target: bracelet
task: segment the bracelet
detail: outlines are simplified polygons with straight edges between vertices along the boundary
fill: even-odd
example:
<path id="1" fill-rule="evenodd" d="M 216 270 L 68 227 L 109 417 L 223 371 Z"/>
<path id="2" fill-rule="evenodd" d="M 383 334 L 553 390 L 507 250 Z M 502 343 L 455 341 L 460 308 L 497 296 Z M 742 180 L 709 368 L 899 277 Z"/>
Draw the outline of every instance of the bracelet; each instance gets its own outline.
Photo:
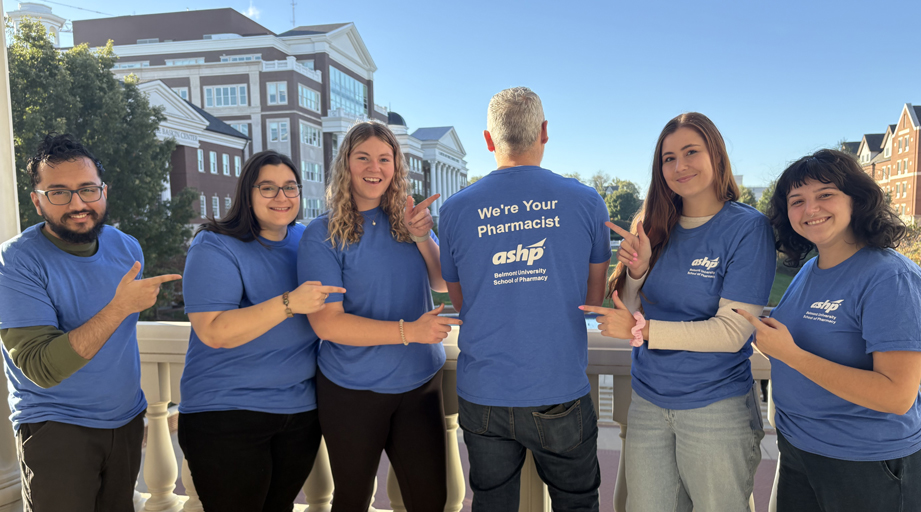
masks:
<path id="1" fill-rule="evenodd" d="M 289 306 L 289 292 L 284 292 L 282 296 L 283 303 L 285 307 L 285 313 L 288 318 L 292 318 L 294 315 L 292 311 Z"/>
<path id="2" fill-rule="evenodd" d="M 639 347 L 643 345 L 644 339 L 643 341 L 642 330 L 646 326 L 646 321 L 643 315 L 638 310 L 632 314 L 636 320 L 635 326 L 631 328 L 631 334 L 633 335 L 633 339 L 630 342 L 631 346 L 635 347 Z"/>
<path id="3" fill-rule="evenodd" d="M 416 236 L 411 233 L 410 232 L 411 237 L 414 242 L 419 243 L 425 242 L 430 239 L 430 235 L 420 236 Z"/>
<path id="4" fill-rule="evenodd" d="M 404 329 L 404 320 L 400 318 L 399 323 L 399 327 L 401 339 L 404 346 L 408 345 L 408 342 L 405 336 Z"/>

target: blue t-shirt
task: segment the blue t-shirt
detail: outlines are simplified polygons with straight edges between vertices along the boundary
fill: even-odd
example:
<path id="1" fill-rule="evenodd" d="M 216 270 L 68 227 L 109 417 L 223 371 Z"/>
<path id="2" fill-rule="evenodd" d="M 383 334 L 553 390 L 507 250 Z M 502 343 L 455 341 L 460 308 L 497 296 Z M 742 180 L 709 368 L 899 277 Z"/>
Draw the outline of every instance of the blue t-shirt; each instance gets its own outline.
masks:
<path id="1" fill-rule="evenodd" d="M 341 302 L 345 313 L 382 321 L 414 321 L 433 308 L 431 289 L 425 262 L 415 243 L 400 243 L 393 239 L 388 216 L 379 207 L 364 212 L 363 234 L 359 242 L 349 245 L 343 250 L 328 240 L 328 215 L 324 214 L 310 223 L 301 241 L 298 256 L 298 282 L 319 281 L 324 285 L 344 287 L 346 294 L 330 294 L 326 302 Z M 445 363 L 445 352 L 442 344 L 385 345 L 365 347 L 344 345 L 324 340 L 319 351 L 318 364 L 325 377 L 344 388 L 394 394 L 413 390 L 430 380 Z"/>
<path id="2" fill-rule="evenodd" d="M 845 366 L 867 370 L 873 370 L 873 352 L 904 351 L 921 351 L 921 270 L 917 264 L 891 249 L 863 248 L 845 261 L 829 269 L 818 269 L 816 257 L 807 262 L 795 277 L 771 316 L 786 325 L 797 345 L 810 353 Z M 795 446 L 804 451 L 838 459 L 856 461 L 879 461 L 903 457 L 921 450 L 921 404 L 917 399 L 906 415 L 899 415 L 875 411 L 842 399 L 821 387 L 784 363 L 771 358 L 773 397 L 776 408 L 776 428 Z"/>
<path id="3" fill-rule="evenodd" d="M 721 210 L 703 225 L 692 229 L 675 226 L 665 247 L 646 280 L 640 297 L 646 319 L 676 322 L 705 321 L 717 314 L 720 298 L 751 304 L 767 304 L 775 272 L 775 253 L 773 232 L 767 218 L 752 207 L 736 202 L 726 202 Z M 632 387 L 641 397 L 662 408 L 679 410 L 699 408 L 721 400 L 750 392 L 753 382 L 749 358 L 752 350 L 750 341 L 737 353 L 697 352 L 674 350 L 651 350 L 646 343 L 632 351 Z"/>
<path id="4" fill-rule="evenodd" d="M 97 314 L 111 301 L 120 282 L 136 261 L 143 263 L 143 255 L 136 239 L 106 225 L 98 235 L 98 251 L 90 257 L 73 256 L 58 248 L 41 233 L 43 222 L 29 228 L 0 246 L 0 329 L 40 326 L 52 326 L 67 333 L 81 326 Z M 127 317 L 88 363 L 58 385 L 45 389 L 38 387 L 14 366 L 7 350 L 3 350 L 13 428 L 18 431 L 20 423 L 53 421 L 93 428 L 117 428 L 125 425 L 146 408 L 147 404 L 140 386 L 140 364 L 136 329 L 138 313 Z"/>
<path id="5" fill-rule="evenodd" d="M 262 335 L 245 344 L 230 349 L 215 349 L 204 344 L 193 329 L 190 338 L 185 367 L 181 381 L 180 413 L 212 411 L 245 410 L 279 414 L 292 414 L 316 409 L 315 380 L 318 339 L 311 328 L 305 314 L 286 319 Z M 225 311 L 245 308 L 279 296 L 297 287 L 297 248 L 305 226 L 298 224 L 289 228 L 285 239 L 277 242 L 263 239 L 245 242 L 233 237 L 205 231 L 199 233 L 191 243 L 185 267 L 183 290 L 186 313 Z M 280 299 L 277 307 L 284 308 Z"/>
<path id="6" fill-rule="evenodd" d="M 590 263 L 604 263 L 610 259 L 610 235 L 605 223 L 609 218 L 606 206 L 596 190 L 537 166 L 522 166 L 496 170 L 448 199 L 440 210 L 442 276 L 449 282 L 459 282 L 464 296 L 460 316 L 464 323 L 458 338 L 457 391 L 461 398 L 480 405 L 522 407 L 559 404 L 585 395 L 590 388 L 587 376 L 587 331 L 583 312 L 577 308 L 585 303 Z"/>

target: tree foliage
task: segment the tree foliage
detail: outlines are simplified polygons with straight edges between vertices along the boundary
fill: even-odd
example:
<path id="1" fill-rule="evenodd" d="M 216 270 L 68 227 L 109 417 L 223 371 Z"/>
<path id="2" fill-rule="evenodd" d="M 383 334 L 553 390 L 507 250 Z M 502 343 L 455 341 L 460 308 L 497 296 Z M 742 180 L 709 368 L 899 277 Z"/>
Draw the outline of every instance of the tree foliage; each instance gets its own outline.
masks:
<path id="1" fill-rule="evenodd" d="M 763 192 L 761 197 L 754 206 L 762 213 L 767 215 L 768 208 L 772 197 L 773 197 L 776 185 L 776 180 L 772 180 Z"/>
<path id="2" fill-rule="evenodd" d="M 54 48 L 41 22 L 24 19 L 12 39 L 8 51 L 14 140 L 21 222 L 24 227 L 41 221 L 30 200 L 30 180 L 26 170 L 26 162 L 47 132 L 71 133 L 87 146 L 102 163 L 105 170 L 103 180 L 108 186 L 109 222 L 138 239 L 145 255 L 147 276 L 178 270 L 175 258 L 184 253 L 184 243 L 192 235 L 188 224 L 194 215 L 192 206 L 197 194 L 189 188 L 170 200 L 160 200 L 168 178 L 170 158 L 175 145 L 172 141 L 160 142 L 156 136 L 157 127 L 165 118 L 160 107 L 151 107 L 146 97 L 138 88 L 135 80 L 118 81 L 110 72 L 116 60 L 111 41 L 106 47 L 93 51 L 85 43 L 61 53 Z"/>
<path id="3" fill-rule="evenodd" d="M 747 187 L 743 185 L 739 185 L 740 191 L 740 195 L 739 202 L 746 204 L 753 207 L 757 207 L 758 202 L 751 188 Z"/>

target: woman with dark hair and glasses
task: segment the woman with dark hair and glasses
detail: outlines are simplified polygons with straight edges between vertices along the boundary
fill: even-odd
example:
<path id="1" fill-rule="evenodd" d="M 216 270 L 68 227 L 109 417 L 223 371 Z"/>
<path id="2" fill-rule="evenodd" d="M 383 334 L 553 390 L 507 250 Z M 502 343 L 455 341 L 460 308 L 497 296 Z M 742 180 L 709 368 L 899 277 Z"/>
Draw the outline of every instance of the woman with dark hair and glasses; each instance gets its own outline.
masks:
<path id="1" fill-rule="evenodd" d="M 777 501 L 777 512 L 888 512 L 921 510 L 921 405 L 918 398 L 921 381 L 921 267 L 894 250 L 907 230 L 888 204 L 884 193 L 852 157 L 839 151 L 822 150 L 789 166 L 778 180 L 768 213 L 778 238 L 777 249 L 786 255 L 786 265 L 797 266 L 813 248 L 819 255 L 804 264 L 767 320 L 740 311 L 756 328 L 755 346 L 771 359 L 773 391 L 780 456 Z"/>
<path id="2" fill-rule="evenodd" d="M 181 386 L 178 438 L 205 510 L 237 510 L 271 512 L 291 512 L 295 498 L 312 468 L 321 437 L 316 407 L 315 378 L 318 341 L 305 315 L 322 309 L 328 293 L 345 293 L 345 289 L 308 282 L 297 285 L 297 248 L 305 227 L 295 222 L 299 210 L 301 179 L 291 159 L 270 150 L 253 155 L 244 165 L 230 210 L 221 220 L 210 218 L 200 226 L 190 246 L 184 274 L 184 298 L 192 329 Z"/>

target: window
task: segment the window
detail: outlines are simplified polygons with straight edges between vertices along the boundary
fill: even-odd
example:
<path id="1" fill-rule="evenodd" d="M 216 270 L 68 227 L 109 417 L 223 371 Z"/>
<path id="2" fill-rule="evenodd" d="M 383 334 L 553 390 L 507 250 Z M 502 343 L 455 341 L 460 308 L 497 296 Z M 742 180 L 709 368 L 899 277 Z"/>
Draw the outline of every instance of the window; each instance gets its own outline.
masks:
<path id="1" fill-rule="evenodd" d="M 304 122 L 300 122 L 300 139 L 302 144 L 306 144 L 318 147 L 322 147 L 322 132 L 319 128 Z"/>
<path id="2" fill-rule="evenodd" d="M 320 112 L 319 93 L 298 83 L 298 102 L 299 106 L 318 112 Z"/>
<path id="3" fill-rule="evenodd" d="M 213 216 L 215 219 L 220 218 L 220 207 L 219 200 L 218 196 L 214 195 L 212 198 L 212 212 Z"/>
<path id="4" fill-rule="evenodd" d="M 223 175 L 228 176 L 230 176 L 230 162 L 229 155 L 225 153 L 226 154 L 222 154 L 222 165 Z"/>
<path id="5" fill-rule="evenodd" d="M 188 101 L 189 97 L 189 89 L 186 87 L 176 87 L 171 89 L 184 100 Z"/>
<path id="6" fill-rule="evenodd" d="M 203 193 L 200 196 L 200 217 L 205 218 L 207 214 L 207 210 L 206 197 Z"/>
<path id="7" fill-rule="evenodd" d="M 323 174 L 323 168 L 321 164 L 309 162 L 301 161 L 301 165 L 302 181 L 308 182 L 316 182 L 321 183 L 324 181 Z"/>
<path id="8" fill-rule="evenodd" d="M 273 82 L 267 84 L 267 96 L 268 98 L 267 105 L 278 105 L 287 104 L 287 82 Z"/>
<path id="9" fill-rule="evenodd" d="M 232 203 L 231 197 L 230 196 L 226 196 L 224 201 L 225 205 L 225 214 L 228 213 L 231 207 Z"/>
<path id="10" fill-rule="evenodd" d="M 126 62 L 116 63 L 113 67 L 113 69 L 127 69 L 144 68 L 149 67 L 149 61 L 136 61 L 134 62 Z"/>
<path id="11" fill-rule="evenodd" d="M 901 174 L 901 161 L 897 161 L 897 175 L 900 174 Z"/>
<path id="12" fill-rule="evenodd" d="M 220 62 L 224 63 L 229 62 L 261 61 L 261 55 L 234 55 L 232 56 L 221 56 Z"/>
<path id="13" fill-rule="evenodd" d="M 368 91 L 366 85 L 351 77 L 334 67 L 330 67 L 330 109 L 342 108 L 346 112 L 354 116 L 367 115 L 368 111 Z"/>
<path id="14" fill-rule="evenodd" d="M 239 106 L 247 106 L 246 85 L 233 85 L 227 86 L 205 87 L 205 108 Z"/>
<path id="15" fill-rule="evenodd" d="M 204 171 L 204 152 L 202 149 L 198 149 L 197 152 L 198 171 L 203 173 Z"/>
<path id="16" fill-rule="evenodd" d="M 314 199 L 302 198 L 302 206 L 304 213 L 304 218 L 308 219 L 312 219 L 318 217 L 321 213 L 321 209 L 322 207 L 320 199 Z"/>
<path id="17" fill-rule="evenodd" d="M 288 142 L 288 121 L 269 122 L 269 134 L 270 132 L 269 141 L 272 142 Z"/>
<path id="18" fill-rule="evenodd" d="M 170 59 L 165 60 L 165 65 L 168 66 L 190 65 L 197 64 L 205 64 L 205 57 L 198 57 L 196 58 Z"/>
<path id="19" fill-rule="evenodd" d="M 234 156 L 234 162 L 235 176 L 238 177 L 241 175 L 241 157 L 239 156 Z"/>
<path id="20" fill-rule="evenodd" d="M 313 70 L 315 69 L 314 64 L 314 60 L 312 59 L 308 59 L 310 60 L 305 60 L 297 61 L 297 63 L 302 65 L 309 69 Z"/>
<path id="21" fill-rule="evenodd" d="M 209 151 L 210 165 L 210 173 L 213 174 L 218 174 L 217 165 L 217 153 L 213 151 L 211 151 L 210 153 Z"/>
<path id="22" fill-rule="evenodd" d="M 137 40 L 137 44 L 149 44 L 158 43 L 160 39 L 156 38 L 150 38 L 146 39 L 139 39 Z"/>
<path id="23" fill-rule="evenodd" d="M 891 144 L 887 144 L 884 151 L 884 156 L 886 157 L 890 157 L 891 155 L 891 145 L 893 144 L 889 143 Z"/>
<path id="24" fill-rule="evenodd" d="M 234 129 L 245 135 L 249 136 L 249 124 L 247 123 L 244 123 L 240 124 L 231 124 L 230 126 Z"/>

